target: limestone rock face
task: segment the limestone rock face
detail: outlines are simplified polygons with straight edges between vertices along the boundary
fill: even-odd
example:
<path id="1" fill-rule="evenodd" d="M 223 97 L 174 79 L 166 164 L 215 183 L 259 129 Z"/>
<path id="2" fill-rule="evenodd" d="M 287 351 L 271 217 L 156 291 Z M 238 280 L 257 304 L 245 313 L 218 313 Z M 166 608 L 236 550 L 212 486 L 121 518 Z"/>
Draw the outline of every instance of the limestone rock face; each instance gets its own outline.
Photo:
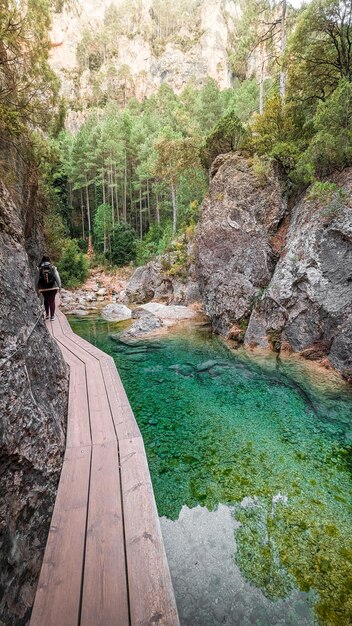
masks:
<path id="1" fill-rule="evenodd" d="M 15 203 L 1 182 L 0 187 L 0 413 L 1 419 L 0 440 L 1 444 L 0 505 L 0 624 L 21 626 L 28 623 L 47 536 L 60 473 L 65 441 L 65 420 L 67 405 L 68 372 L 55 342 L 50 336 L 43 321 L 42 306 L 36 294 L 34 275 L 30 268 L 34 266 L 34 257 L 28 257 L 27 250 L 37 256 L 34 239 L 25 238 L 26 231 L 33 233 L 33 213 L 25 215 L 22 207 Z"/>
<path id="2" fill-rule="evenodd" d="M 249 318 L 255 300 L 268 285 L 274 271 L 277 258 L 270 241 L 285 214 L 286 206 L 278 176 L 273 171 L 264 184 L 254 172 L 250 161 L 239 155 L 231 154 L 217 156 L 212 169 L 212 179 L 208 193 L 202 205 L 199 224 L 195 240 L 196 262 L 196 270 L 206 312 L 216 330 L 222 334 L 227 334 L 233 325 L 241 320 Z"/>
<path id="3" fill-rule="evenodd" d="M 230 0 L 199 0 L 194 14 L 186 15 L 178 32 L 160 33 L 160 38 L 156 38 L 156 18 L 152 0 L 142 0 L 138 4 L 121 0 L 84 0 L 86 2 L 58 4 L 53 14 L 51 64 L 60 77 L 62 94 L 71 101 L 80 100 L 84 102 L 94 101 L 96 83 L 103 94 L 117 93 L 121 89 L 125 90 L 128 98 L 134 96 L 141 100 L 155 92 L 162 83 L 168 84 L 177 92 L 181 91 L 188 83 L 194 81 L 200 86 L 211 76 L 222 89 L 232 87 L 232 76 L 229 58 L 235 22 L 240 14 L 240 5 Z M 85 63 L 79 62 L 80 44 L 85 36 L 93 36 L 103 28 L 106 13 L 114 5 L 120 14 L 118 22 L 120 28 L 113 42 L 114 52 L 104 58 L 89 59 L 87 53 Z M 68 125 L 72 132 L 77 131 L 84 118 L 81 113 L 71 112 L 68 119 Z"/>
<path id="4" fill-rule="evenodd" d="M 124 291 L 124 296 L 127 302 L 140 304 L 148 302 L 154 299 L 165 302 L 166 304 L 187 305 L 200 301 L 200 295 L 194 263 L 190 262 L 193 256 L 193 246 L 189 243 L 187 251 L 187 267 L 181 268 L 181 274 L 173 273 L 173 269 L 177 267 L 177 253 L 170 253 L 162 256 L 144 266 L 138 267 L 128 282 Z"/>
<path id="5" fill-rule="evenodd" d="M 333 182 L 344 192 L 325 207 L 316 200 L 311 199 L 309 189 L 293 209 L 284 252 L 277 265 L 271 281 L 256 311 L 252 313 L 245 340 L 248 345 L 261 345 L 274 336 L 279 345 L 283 342 L 295 352 L 300 351 L 309 358 L 320 358 L 323 354 L 328 355 L 333 366 L 339 370 L 352 373 L 352 172 L 352 167 L 331 178 Z"/>

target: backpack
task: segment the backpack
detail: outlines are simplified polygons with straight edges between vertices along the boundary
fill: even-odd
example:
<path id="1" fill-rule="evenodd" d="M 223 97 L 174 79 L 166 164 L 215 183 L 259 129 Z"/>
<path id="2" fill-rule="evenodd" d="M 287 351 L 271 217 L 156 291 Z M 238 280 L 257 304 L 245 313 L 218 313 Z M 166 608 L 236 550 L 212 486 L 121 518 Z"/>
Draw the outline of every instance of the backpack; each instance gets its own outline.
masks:
<path id="1" fill-rule="evenodd" d="M 56 282 L 55 277 L 55 272 L 54 268 L 50 263 L 46 262 L 40 268 L 39 281 L 40 287 L 45 289 L 49 289 L 54 287 Z"/>

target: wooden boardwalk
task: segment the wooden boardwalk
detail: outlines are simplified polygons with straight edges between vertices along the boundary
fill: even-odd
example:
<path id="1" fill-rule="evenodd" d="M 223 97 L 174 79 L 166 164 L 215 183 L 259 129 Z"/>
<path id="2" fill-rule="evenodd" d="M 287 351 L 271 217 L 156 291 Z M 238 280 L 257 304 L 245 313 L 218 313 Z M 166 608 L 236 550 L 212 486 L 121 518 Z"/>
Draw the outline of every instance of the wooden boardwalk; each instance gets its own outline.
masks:
<path id="1" fill-rule="evenodd" d="M 178 626 L 179 622 L 170 575 L 165 553 L 143 441 L 113 359 L 73 333 L 64 315 L 58 312 L 56 321 L 48 323 L 48 329 L 55 338 L 70 369 L 67 444 L 60 481 L 31 619 L 30 626 L 137 626 L 157 625 Z"/>

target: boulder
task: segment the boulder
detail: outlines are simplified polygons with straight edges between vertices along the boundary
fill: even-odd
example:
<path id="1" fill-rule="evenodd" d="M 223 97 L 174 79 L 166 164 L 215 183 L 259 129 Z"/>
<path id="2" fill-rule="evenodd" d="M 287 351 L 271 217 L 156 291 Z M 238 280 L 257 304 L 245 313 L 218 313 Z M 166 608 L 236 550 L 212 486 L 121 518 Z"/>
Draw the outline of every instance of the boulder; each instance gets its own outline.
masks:
<path id="1" fill-rule="evenodd" d="M 145 335 L 152 333 L 156 330 L 160 329 L 163 325 L 163 321 L 151 314 L 147 313 L 134 321 L 131 327 L 127 330 L 122 332 L 117 335 L 118 340 L 125 340 L 137 338 L 142 337 Z"/>
<path id="2" fill-rule="evenodd" d="M 178 249 L 161 256 L 144 266 L 137 268 L 131 278 L 123 292 L 119 294 L 119 300 L 141 304 L 151 301 L 153 299 L 160 300 L 169 304 L 177 304 L 188 305 L 195 302 L 199 302 L 201 298 L 196 273 L 195 265 L 191 261 L 194 255 L 193 244 L 181 237 L 179 242 L 183 248 L 183 253 L 185 258 L 180 266 Z"/>
<path id="3" fill-rule="evenodd" d="M 155 302 L 150 302 L 143 305 L 142 304 L 140 308 L 163 320 L 169 320 L 180 321 L 196 317 L 197 313 L 191 309 L 185 306 L 179 305 L 166 305 Z"/>
<path id="4" fill-rule="evenodd" d="M 250 316 L 254 301 L 271 280 L 277 259 L 271 243 L 271 238 L 276 231 L 285 214 L 287 206 L 278 174 L 273 170 L 264 184 L 257 176 L 250 161 L 239 154 L 220 155 L 214 162 L 210 187 L 201 207 L 199 224 L 195 239 L 196 271 L 205 309 L 215 329 L 222 334 L 227 334 L 235 323 Z"/>
<path id="5" fill-rule="evenodd" d="M 130 319 L 132 314 L 131 310 L 126 306 L 122 304 L 109 304 L 103 308 L 101 314 L 104 319 L 108 321 L 112 321 L 116 322 Z"/>
<path id="6" fill-rule="evenodd" d="M 293 209 L 284 252 L 278 262 L 269 285 L 251 316 L 245 339 L 247 345 L 265 345 L 266 341 L 287 347 L 310 359 L 319 359 L 327 355 L 335 368 L 342 372 L 351 370 L 352 366 L 352 167 L 330 178 L 344 191 L 330 209 L 311 197 L 309 188 Z"/>

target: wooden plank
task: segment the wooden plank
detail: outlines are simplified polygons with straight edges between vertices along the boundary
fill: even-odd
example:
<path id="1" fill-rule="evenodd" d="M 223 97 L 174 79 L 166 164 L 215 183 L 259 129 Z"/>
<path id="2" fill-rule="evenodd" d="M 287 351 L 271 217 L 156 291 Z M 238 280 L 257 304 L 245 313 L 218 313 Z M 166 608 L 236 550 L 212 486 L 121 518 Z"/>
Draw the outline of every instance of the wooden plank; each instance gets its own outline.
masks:
<path id="1" fill-rule="evenodd" d="M 73 335 L 73 332 L 69 323 L 66 316 L 60 311 L 58 311 L 58 319 L 63 333 L 67 334 L 68 333 L 72 333 Z"/>
<path id="2" fill-rule="evenodd" d="M 90 419 L 89 415 L 86 376 L 85 368 L 84 364 L 67 350 L 63 345 L 59 344 L 64 358 L 70 369 L 69 394 L 66 444 L 66 448 L 91 446 L 91 442 Z"/>
<path id="3" fill-rule="evenodd" d="M 112 357 L 106 356 L 105 360 L 101 361 L 101 366 L 104 378 L 107 393 L 109 400 L 112 415 L 118 440 L 127 439 L 141 436 L 140 431 L 121 380 Z"/>
<path id="4" fill-rule="evenodd" d="M 60 320 L 64 334 L 69 338 L 77 345 L 99 360 L 101 367 L 109 400 L 112 415 L 118 439 L 136 437 L 141 436 L 140 431 L 121 380 L 119 375 L 113 358 L 74 333 L 68 323 L 65 317 L 61 313 Z"/>
<path id="5" fill-rule="evenodd" d="M 143 440 L 139 437 L 120 441 L 121 483 L 122 487 L 125 528 L 128 580 L 130 595 L 131 626 L 138 626 L 156 623 L 161 626 L 179 626 L 178 616 L 169 569 L 167 561 L 151 482 L 144 447 Z"/>
<path id="6" fill-rule="evenodd" d="M 117 442 L 93 447 L 86 548 L 84 579 L 82 605 L 81 622 L 82 626 L 129 626 L 129 616 L 124 539 Z"/>
<path id="7" fill-rule="evenodd" d="M 57 341 L 68 349 L 72 353 L 76 355 L 85 363 L 87 382 L 89 409 L 92 441 L 93 444 L 101 444 L 110 441 L 116 440 L 116 435 L 114 427 L 99 361 L 87 353 L 70 339 L 63 335 L 57 336 Z"/>
<path id="8" fill-rule="evenodd" d="M 91 455 L 91 448 L 83 448 L 72 451 L 72 456 L 65 459 L 63 466 L 41 571 L 30 623 L 31 626 L 77 626 L 79 614 L 85 539 L 85 531 Z"/>
<path id="9" fill-rule="evenodd" d="M 55 316 L 55 320 L 54 321 L 50 321 L 51 329 L 52 327 L 52 332 L 53 336 L 57 337 L 58 335 L 62 334 L 62 330 L 58 315 L 60 315 L 58 312 Z"/>

